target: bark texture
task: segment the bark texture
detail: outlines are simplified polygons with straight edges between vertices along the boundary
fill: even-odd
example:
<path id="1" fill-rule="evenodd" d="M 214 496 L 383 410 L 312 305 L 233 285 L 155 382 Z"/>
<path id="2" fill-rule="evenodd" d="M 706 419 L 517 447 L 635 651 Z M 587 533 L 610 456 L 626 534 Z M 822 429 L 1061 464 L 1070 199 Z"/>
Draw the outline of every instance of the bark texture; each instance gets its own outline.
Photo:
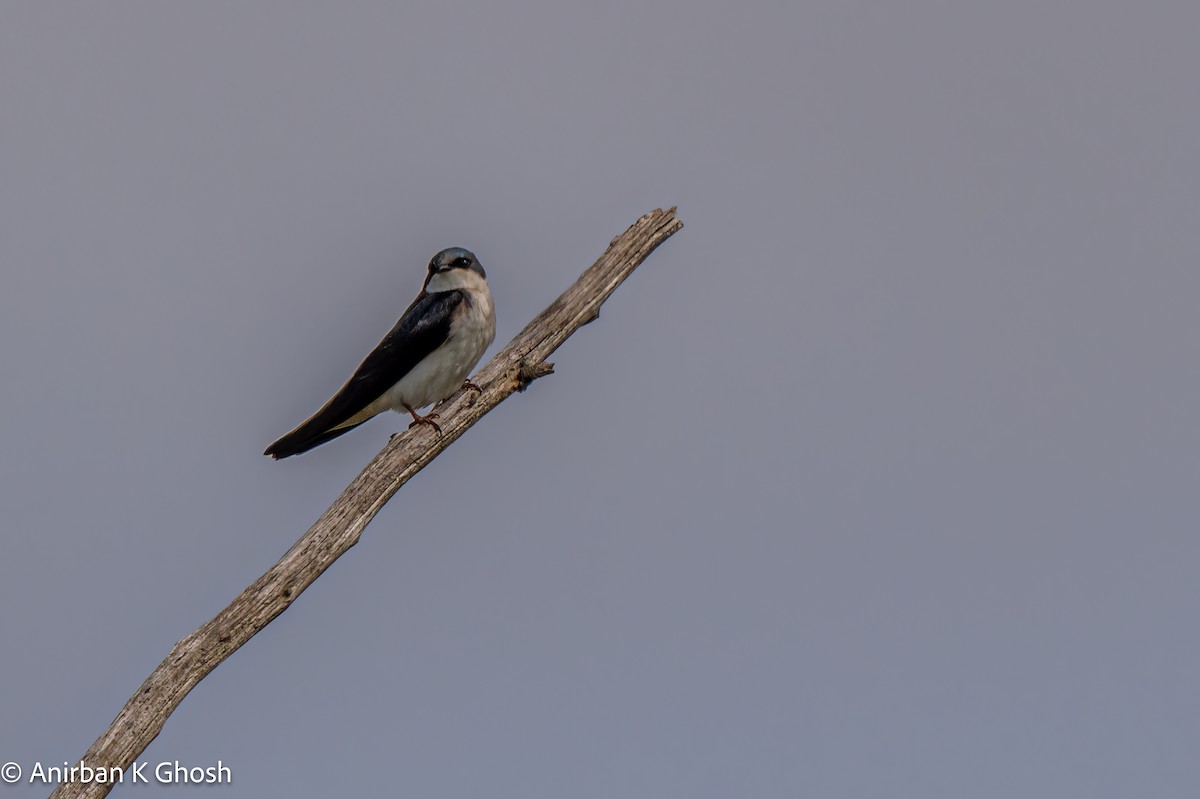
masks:
<path id="1" fill-rule="evenodd" d="M 461 391 L 439 408 L 442 434 L 422 425 L 394 437 L 278 562 L 246 588 L 221 612 L 175 645 L 80 760 L 93 768 L 129 767 L 159 733 L 170 715 L 195 685 L 281 613 L 338 558 L 358 542 L 365 527 L 397 490 L 490 410 L 534 380 L 554 371 L 546 359 L 574 332 L 598 316 L 600 306 L 656 247 L 684 226 L 672 209 L 649 212 L 611 242 L 605 253 L 472 378 L 483 392 Z M 52 799 L 106 796 L 111 784 L 60 783 L 51 795 Z"/>

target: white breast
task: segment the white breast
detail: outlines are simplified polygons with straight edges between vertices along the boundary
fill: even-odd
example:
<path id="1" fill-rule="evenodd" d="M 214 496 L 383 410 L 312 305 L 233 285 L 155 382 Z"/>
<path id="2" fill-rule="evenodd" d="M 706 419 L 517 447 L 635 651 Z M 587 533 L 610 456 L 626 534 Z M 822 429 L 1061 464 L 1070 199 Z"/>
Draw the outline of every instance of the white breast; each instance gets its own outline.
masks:
<path id="1" fill-rule="evenodd" d="M 444 344 L 421 361 L 411 370 L 375 404 L 398 411 L 405 411 L 405 404 L 415 409 L 443 400 L 458 390 L 494 339 L 495 331 L 495 318 L 492 300 L 486 281 L 473 271 L 455 270 L 457 277 L 464 278 L 453 288 L 460 288 L 466 293 L 466 301 L 457 308 L 449 336 Z"/>

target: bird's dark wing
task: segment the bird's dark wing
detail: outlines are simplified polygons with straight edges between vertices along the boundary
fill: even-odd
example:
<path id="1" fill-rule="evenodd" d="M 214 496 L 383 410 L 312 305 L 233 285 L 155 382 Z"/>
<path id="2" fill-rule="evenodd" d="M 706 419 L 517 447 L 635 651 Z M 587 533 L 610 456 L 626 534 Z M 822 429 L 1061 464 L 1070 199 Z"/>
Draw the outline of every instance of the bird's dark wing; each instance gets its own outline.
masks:
<path id="1" fill-rule="evenodd" d="M 460 290 L 435 293 L 420 293 L 393 328 L 359 366 L 347 383 L 320 410 L 294 430 L 269 446 L 264 453 L 277 459 L 304 452 L 353 428 L 356 424 L 337 429 L 332 429 L 352 418 L 396 383 L 424 358 L 438 348 L 449 337 L 452 315 L 466 297 Z"/>

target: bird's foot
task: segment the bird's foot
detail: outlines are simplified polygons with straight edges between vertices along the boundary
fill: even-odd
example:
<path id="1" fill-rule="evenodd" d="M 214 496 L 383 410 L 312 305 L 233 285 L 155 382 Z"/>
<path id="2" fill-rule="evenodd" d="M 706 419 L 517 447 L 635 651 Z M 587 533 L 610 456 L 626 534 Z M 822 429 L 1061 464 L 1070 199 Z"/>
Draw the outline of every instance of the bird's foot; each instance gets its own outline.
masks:
<path id="1" fill-rule="evenodd" d="M 483 392 L 482 388 L 473 382 L 469 380 L 464 380 L 463 384 L 460 390 L 473 390 L 481 395 Z"/>
<path id="2" fill-rule="evenodd" d="M 420 424 L 428 425 L 434 428 L 439 434 L 443 433 L 441 427 L 433 420 L 439 418 L 439 414 L 435 412 L 431 412 L 423 416 L 419 414 L 412 408 L 406 405 L 406 408 L 414 420 L 409 426 L 410 429 Z"/>

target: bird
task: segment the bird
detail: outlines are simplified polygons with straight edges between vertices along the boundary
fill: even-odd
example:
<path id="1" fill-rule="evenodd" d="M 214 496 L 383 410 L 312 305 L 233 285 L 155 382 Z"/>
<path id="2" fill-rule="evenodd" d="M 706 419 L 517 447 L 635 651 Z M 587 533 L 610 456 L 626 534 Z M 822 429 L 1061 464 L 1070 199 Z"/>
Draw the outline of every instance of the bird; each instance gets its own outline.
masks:
<path id="1" fill-rule="evenodd" d="M 492 342 L 495 334 L 495 311 L 484 268 L 472 252 L 459 246 L 439 251 L 429 262 L 422 289 L 394 326 L 335 395 L 311 417 L 267 447 L 263 453 L 277 460 L 299 454 L 344 434 L 386 410 L 409 413 L 414 421 L 408 426 L 427 425 L 441 433 L 437 413 L 419 414 L 419 408 L 449 398 L 461 388 L 482 390 L 466 379 Z"/>

